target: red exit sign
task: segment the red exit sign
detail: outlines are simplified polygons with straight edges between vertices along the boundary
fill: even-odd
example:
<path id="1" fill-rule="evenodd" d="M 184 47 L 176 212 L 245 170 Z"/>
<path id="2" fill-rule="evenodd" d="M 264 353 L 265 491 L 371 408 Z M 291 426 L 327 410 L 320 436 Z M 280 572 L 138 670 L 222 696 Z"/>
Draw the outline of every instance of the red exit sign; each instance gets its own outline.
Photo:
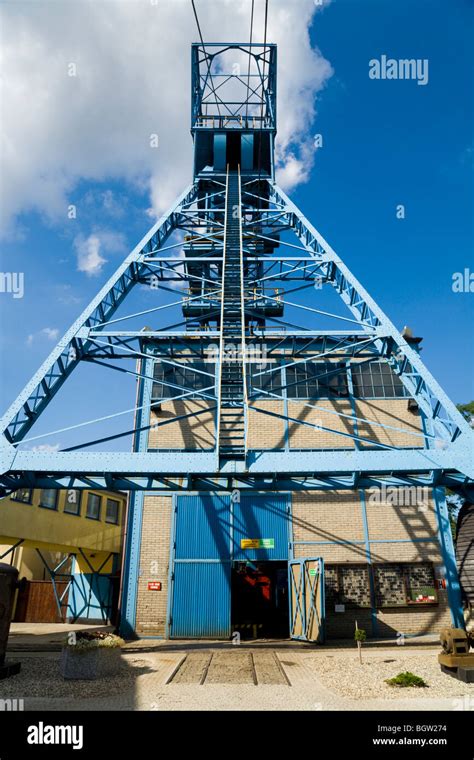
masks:
<path id="1" fill-rule="evenodd" d="M 151 591 L 161 591 L 162 589 L 162 583 L 157 581 L 152 581 L 154 582 L 148 582 L 148 590 Z"/>

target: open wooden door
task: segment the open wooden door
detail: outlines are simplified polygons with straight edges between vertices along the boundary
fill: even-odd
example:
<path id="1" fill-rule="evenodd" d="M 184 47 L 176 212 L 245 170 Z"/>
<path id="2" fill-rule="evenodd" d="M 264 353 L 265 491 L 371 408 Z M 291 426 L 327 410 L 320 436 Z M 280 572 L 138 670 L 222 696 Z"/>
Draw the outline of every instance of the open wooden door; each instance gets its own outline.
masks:
<path id="1" fill-rule="evenodd" d="M 289 561 L 289 594 L 290 616 L 290 637 L 304 641 L 322 643 L 324 639 L 324 614 L 325 610 L 324 593 L 324 562 L 322 558 L 303 558 Z"/>

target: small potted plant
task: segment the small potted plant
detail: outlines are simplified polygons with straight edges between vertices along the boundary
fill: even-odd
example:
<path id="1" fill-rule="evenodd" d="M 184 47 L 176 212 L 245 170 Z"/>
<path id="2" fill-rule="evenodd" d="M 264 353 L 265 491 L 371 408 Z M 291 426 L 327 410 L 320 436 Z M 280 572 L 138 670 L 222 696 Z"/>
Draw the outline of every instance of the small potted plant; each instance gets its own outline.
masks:
<path id="1" fill-rule="evenodd" d="M 69 633 L 65 644 L 62 649 L 60 663 L 60 672 L 64 679 L 78 679 L 91 680 L 116 674 L 120 668 L 121 662 L 121 648 L 125 642 L 120 637 L 108 632 L 96 631 L 80 631 Z"/>

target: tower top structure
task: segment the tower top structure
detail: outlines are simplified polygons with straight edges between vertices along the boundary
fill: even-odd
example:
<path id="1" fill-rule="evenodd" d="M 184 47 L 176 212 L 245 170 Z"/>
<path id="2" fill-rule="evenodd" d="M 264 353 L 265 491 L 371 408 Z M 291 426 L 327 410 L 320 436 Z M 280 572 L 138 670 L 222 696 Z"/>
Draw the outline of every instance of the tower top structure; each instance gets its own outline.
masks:
<path id="1" fill-rule="evenodd" d="M 275 44 L 251 43 L 192 43 L 192 62 L 191 132 L 194 140 L 194 177 L 203 179 L 212 175 L 225 174 L 228 166 L 231 171 L 240 167 L 242 174 L 274 179 L 274 142 L 277 129 L 276 110 L 276 88 L 277 48 Z"/>

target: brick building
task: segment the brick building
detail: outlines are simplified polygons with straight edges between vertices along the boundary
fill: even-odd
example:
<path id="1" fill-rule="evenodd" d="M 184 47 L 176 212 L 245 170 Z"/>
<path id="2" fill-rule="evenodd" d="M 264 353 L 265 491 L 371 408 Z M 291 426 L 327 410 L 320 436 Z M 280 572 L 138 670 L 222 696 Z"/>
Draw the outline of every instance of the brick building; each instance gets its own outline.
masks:
<path id="1" fill-rule="evenodd" d="M 243 636 L 257 628 L 257 635 L 289 634 L 290 616 L 288 605 L 282 613 L 285 623 L 276 626 L 252 605 L 242 620 L 234 618 L 232 596 L 239 593 L 237 574 L 243 561 L 254 563 L 258 571 L 268 574 L 269 563 L 282 571 L 293 558 L 320 557 L 324 560 L 325 638 L 353 637 L 355 621 L 371 636 L 390 637 L 437 632 L 451 621 L 443 548 L 437 521 L 445 499 L 441 489 L 413 486 L 360 489 L 295 490 L 277 494 L 256 492 L 240 498 L 252 502 L 255 520 L 249 519 L 239 534 L 240 540 L 272 538 L 284 529 L 286 545 L 250 550 L 243 559 L 239 543 L 229 535 L 235 507 L 228 492 L 202 494 L 191 496 L 145 494 L 141 499 L 139 566 L 134 629 L 139 636 L 173 636 L 173 618 L 185 616 L 175 624 L 183 636 L 195 635 L 197 619 L 199 636 L 213 635 L 212 612 L 187 614 L 194 599 L 212 606 L 212 587 L 205 592 L 196 588 L 208 578 L 202 568 L 206 558 L 211 572 L 220 539 L 229 541 L 229 552 L 220 562 L 228 568 L 228 577 L 222 588 L 226 625 L 219 634 L 227 636 L 238 630 Z M 371 390 L 371 397 L 321 398 L 309 389 L 307 402 L 321 407 L 325 411 L 306 410 L 300 386 L 299 396 L 289 416 L 319 425 L 316 429 L 253 411 L 256 405 L 282 416 L 283 401 L 259 399 L 249 406 L 248 445 L 250 454 L 264 449 L 309 452 L 339 448 L 345 457 L 352 455 L 345 438 L 318 429 L 327 426 L 331 411 L 343 411 L 348 415 L 329 424 L 334 429 L 351 430 L 361 416 L 392 425 L 390 429 L 365 426 L 364 436 L 392 445 L 412 447 L 412 439 L 398 430 L 423 431 L 423 418 L 406 397 L 400 397 L 404 390 L 396 376 L 387 373 L 377 391 Z M 150 428 L 149 450 L 196 451 L 214 447 L 215 417 L 210 411 L 191 423 L 176 421 L 163 428 Z M 206 550 L 215 556 L 183 557 L 176 545 L 181 518 L 180 505 L 187 511 L 186 499 L 195 507 L 195 517 L 184 516 L 183 530 L 200 531 L 199 511 L 206 508 L 208 519 L 213 520 L 216 533 L 214 545 Z M 203 401 L 191 401 L 177 408 L 167 400 L 151 413 L 151 425 L 172 416 L 204 409 Z M 163 399 L 160 383 L 154 383 L 153 402 Z M 190 577 L 185 581 L 175 570 L 185 566 Z M 182 596 L 179 590 L 175 599 L 175 584 L 186 583 Z M 277 604 L 276 580 L 273 576 L 273 602 Z M 155 378 L 162 368 L 156 363 Z M 161 590 L 153 590 L 157 581 Z"/>
<path id="2" fill-rule="evenodd" d="M 400 334 L 320 234 L 275 183 L 274 146 L 276 131 L 276 47 L 272 45 L 192 45 L 192 132 L 194 143 L 194 182 L 141 250 L 159 311 L 157 321 L 139 332 L 137 413 L 133 449 L 139 461 L 155 463 L 131 497 L 125 558 L 121 626 L 125 635 L 179 638 L 290 637 L 312 641 L 352 636 L 356 622 L 369 636 L 398 637 L 437 632 L 448 623 L 462 624 L 461 600 L 444 487 L 458 488 L 472 469 L 472 432 L 420 360 L 420 341 L 406 328 Z M 239 66 L 248 71 L 248 83 L 239 97 Z"/>

